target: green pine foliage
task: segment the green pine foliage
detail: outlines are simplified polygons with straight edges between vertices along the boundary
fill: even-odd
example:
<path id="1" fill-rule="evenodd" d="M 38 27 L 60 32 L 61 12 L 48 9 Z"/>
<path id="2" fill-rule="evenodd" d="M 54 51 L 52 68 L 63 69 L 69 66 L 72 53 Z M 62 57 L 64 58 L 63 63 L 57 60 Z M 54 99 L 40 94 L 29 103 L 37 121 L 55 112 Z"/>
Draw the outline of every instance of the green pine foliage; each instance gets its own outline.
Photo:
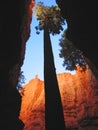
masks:
<path id="1" fill-rule="evenodd" d="M 16 87 L 19 92 L 22 88 L 22 86 L 25 82 L 25 76 L 23 75 L 23 71 L 21 71 L 18 79 L 18 83 Z"/>
<path id="2" fill-rule="evenodd" d="M 66 34 L 66 29 L 63 34 L 61 39 L 58 41 L 60 41 L 59 44 L 61 48 L 60 51 L 59 56 L 64 59 L 63 63 L 63 67 L 64 66 L 66 70 L 68 70 L 72 71 L 77 69 L 77 65 L 81 66 L 83 71 L 84 70 L 86 69 L 86 60 L 83 54 L 80 50 L 76 48 L 72 42 L 67 39 Z"/>
<path id="3" fill-rule="evenodd" d="M 64 19 L 61 15 L 60 8 L 58 6 L 54 6 L 48 7 L 50 6 L 43 6 L 45 5 L 41 2 L 39 2 L 36 7 L 36 11 L 35 15 L 37 19 L 39 22 L 38 26 L 35 27 L 37 34 L 39 34 L 42 29 L 43 31 L 44 27 L 44 26 L 48 26 L 49 32 L 50 33 L 54 35 L 55 34 L 59 34 L 63 29 L 62 25 L 66 24 L 65 23 L 65 20 Z"/>

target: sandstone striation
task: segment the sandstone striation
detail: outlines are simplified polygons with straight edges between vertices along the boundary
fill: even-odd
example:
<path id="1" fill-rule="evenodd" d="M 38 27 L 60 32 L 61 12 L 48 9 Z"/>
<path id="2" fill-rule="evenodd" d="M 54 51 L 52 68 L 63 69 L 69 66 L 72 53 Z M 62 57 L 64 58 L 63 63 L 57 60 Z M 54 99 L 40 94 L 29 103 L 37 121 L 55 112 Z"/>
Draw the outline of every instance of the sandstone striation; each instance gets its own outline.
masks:
<path id="1" fill-rule="evenodd" d="M 75 75 L 73 75 L 69 73 L 65 73 L 57 74 L 58 84 L 59 82 L 59 88 L 62 100 L 65 123 L 68 129 L 85 130 L 97 130 L 98 128 L 98 82 L 92 73 L 90 69 L 88 69 L 84 72 L 81 72 L 81 68 L 78 67 L 78 69 Z M 30 81 L 28 84 L 24 85 L 22 90 L 21 93 L 22 97 L 22 101 L 20 115 L 20 119 L 24 122 L 25 126 L 24 125 L 24 130 L 45 130 L 45 118 L 44 120 L 45 114 L 45 108 L 44 89 L 44 82 L 42 81 L 37 77 L 33 78 L 35 79 L 30 80 Z"/>

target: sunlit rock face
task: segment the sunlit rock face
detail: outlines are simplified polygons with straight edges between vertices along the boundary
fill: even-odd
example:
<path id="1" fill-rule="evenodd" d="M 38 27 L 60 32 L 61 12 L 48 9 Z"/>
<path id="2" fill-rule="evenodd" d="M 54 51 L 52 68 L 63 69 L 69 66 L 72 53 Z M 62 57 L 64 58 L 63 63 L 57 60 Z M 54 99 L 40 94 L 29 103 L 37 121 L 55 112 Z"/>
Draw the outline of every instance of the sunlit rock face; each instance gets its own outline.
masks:
<path id="1" fill-rule="evenodd" d="M 23 86 L 22 99 L 22 104 L 20 113 L 20 117 L 25 124 L 24 130 L 34 130 L 32 129 L 40 130 L 44 130 L 44 125 L 45 127 L 44 120 L 44 110 L 45 112 L 44 104 L 45 100 L 44 102 L 44 91 L 43 87 L 44 85 L 43 81 L 39 80 L 41 79 L 36 78 L 32 80 L 27 84 L 28 85 Z"/>
<path id="2" fill-rule="evenodd" d="M 62 73 L 57 75 L 59 86 L 60 91 L 62 100 L 64 114 L 65 122 L 67 128 L 79 130 L 97 130 L 98 128 L 98 82 L 90 70 L 88 68 L 86 72 L 81 72 L 81 68 L 78 67 L 78 69 L 75 75 L 73 75 L 69 73 Z M 22 101 L 20 115 L 20 119 L 24 122 L 25 126 L 24 125 L 24 130 L 45 130 L 45 118 L 44 120 L 45 114 L 45 108 L 44 89 L 44 82 L 39 79 L 37 78 L 39 77 L 36 77 L 29 82 L 29 83 L 24 86 L 23 85 L 23 89 L 21 93 L 22 97 Z"/>

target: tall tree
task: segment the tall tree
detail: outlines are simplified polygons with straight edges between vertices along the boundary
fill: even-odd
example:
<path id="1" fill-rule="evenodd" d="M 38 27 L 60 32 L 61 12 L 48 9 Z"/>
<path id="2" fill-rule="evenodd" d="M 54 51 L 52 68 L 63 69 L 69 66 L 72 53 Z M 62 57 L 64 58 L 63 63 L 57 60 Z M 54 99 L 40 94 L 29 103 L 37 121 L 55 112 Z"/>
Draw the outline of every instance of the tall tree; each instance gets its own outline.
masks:
<path id="1" fill-rule="evenodd" d="M 63 64 L 64 67 L 65 65 L 65 69 L 68 70 L 72 71 L 77 69 L 77 65 L 79 65 L 83 71 L 86 70 L 87 60 L 87 58 L 83 55 L 82 51 L 81 51 L 75 47 L 74 43 L 73 43 L 69 40 L 68 39 L 66 36 L 66 30 L 65 30 L 60 40 L 59 39 L 59 44 L 61 48 L 60 51 L 59 56 L 64 59 Z"/>
<path id="2" fill-rule="evenodd" d="M 63 31 L 63 29 L 62 25 L 65 24 L 64 19 L 61 17 L 60 10 L 57 6 L 50 6 L 52 7 L 44 6 L 41 2 L 37 4 L 36 9 L 36 16 L 38 21 L 39 19 L 39 23 L 37 27 L 36 25 L 37 34 L 38 32 L 38 35 L 40 30 L 44 30 L 44 79 L 45 85 L 44 83 L 45 91 L 45 126 L 46 130 L 65 130 L 66 128 L 64 119 L 63 110 L 60 94 L 58 83 L 55 70 L 54 60 L 51 43 L 50 34 L 50 33 L 54 35 L 55 34 L 59 34 L 62 29 Z"/>
<path id="3" fill-rule="evenodd" d="M 16 87 L 17 89 L 20 93 L 21 95 L 24 89 L 22 88 L 24 87 L 22 87 L 25 82 L 25 77 L 22 70 L 21 72 L 20 70 L 19 78 L 18 79 L 18 83 Z"/>

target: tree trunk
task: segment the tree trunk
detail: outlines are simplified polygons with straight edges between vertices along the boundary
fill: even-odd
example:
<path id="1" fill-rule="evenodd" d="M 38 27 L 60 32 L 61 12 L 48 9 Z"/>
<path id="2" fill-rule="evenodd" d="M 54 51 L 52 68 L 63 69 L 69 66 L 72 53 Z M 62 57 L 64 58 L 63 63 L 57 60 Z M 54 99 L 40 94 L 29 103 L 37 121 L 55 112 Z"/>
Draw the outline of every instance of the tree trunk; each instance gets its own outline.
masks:
<path id="1" fill-rule="evenodd" d="M 47 25 L 44 29 L 44 81 L 45 85 L 44 83 L 45 89 L 45 126 L 46 130 L 64 130 L 66 129 L 64 120 L 63 109 L 61 101 L 60 93 L 57 80 L 55 69 L 54 60 L 52 50 L 50 37 Z"/>

